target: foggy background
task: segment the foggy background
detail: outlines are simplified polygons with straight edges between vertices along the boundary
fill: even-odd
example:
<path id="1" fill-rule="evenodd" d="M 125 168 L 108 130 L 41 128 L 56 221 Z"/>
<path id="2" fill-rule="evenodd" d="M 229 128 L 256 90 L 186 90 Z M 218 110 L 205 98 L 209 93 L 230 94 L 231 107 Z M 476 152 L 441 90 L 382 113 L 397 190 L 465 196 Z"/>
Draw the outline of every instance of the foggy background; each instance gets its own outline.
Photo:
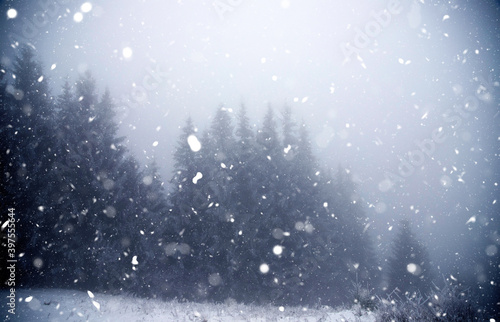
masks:
<path id="1" fill-rule="evenodd" d="M 29 41 L 36 49 L 56 97 L 66 77 L 72 80 L 89 69 L 102 92 L 107 85 L 115 98 L 121 130 L 132 153 L 144 163 L 153 159 L 160 166 L 166 187 L 172 175 L 172 155 L 184 120 L 190 115 L 201 132 L 208 126 L 210 117 L 221 104 L 236 111 L 244 104 L 257 128 L 269 104 L 279 114 L 285 104 L 291 106 L 297 122 L 305 121 L 309 128 L 315 153 L 321 164 L 336 171 L 339 164 L 349 169 L 358 185 L 379 251 L 386 252 L 396 231 L 393 227 L 400 219 L 407 218 L 414 224 L 416 233 L 426 244 L 436 266 L 448 268 L 467 258 L 468 232 L 480 223 L 493 219 L 488 210 L 499 198 L 499 77 L 500 10 L 496 1 L 309 1 L 288 0 L 230 1 L 56 1 L 47 7 L 44 1 L 1 1 L 1 61 L 7 66 L 18 53 L 15 41 Z M 424 155 L 416 142 L 433 139 L 433 133 L 446 136 Z M 409 158 L 409 152 L 417 165 L 411 171 L 399 160 Z M 490 224 L 498 226 L 497 218 Z"/>

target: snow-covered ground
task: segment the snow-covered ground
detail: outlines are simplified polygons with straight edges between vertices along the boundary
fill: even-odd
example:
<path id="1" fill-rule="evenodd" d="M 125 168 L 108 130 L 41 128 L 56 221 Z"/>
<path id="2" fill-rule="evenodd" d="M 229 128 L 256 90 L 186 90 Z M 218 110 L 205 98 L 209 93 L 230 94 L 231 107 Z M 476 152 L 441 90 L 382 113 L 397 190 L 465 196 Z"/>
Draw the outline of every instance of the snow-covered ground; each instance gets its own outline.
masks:
<path id="1" fill-rule="evenodd" d="M 211 304 L 168 302 L 123 296 L 115 296 L 89 292 L 55 289 L 39 289 L 35 290 L 16 290 L 15 316 L 7 311 L 11 308 L 7 306 L 9 293 L 5 290 L 0 291 L 2 300 L 0 320 L 11 321 L 118 321 L 122 322 L 135 321 L 240 321 L 346 321 L 375 321 L 374 314 L 364 312 L 360 315 L 353 310 L 344 310 L 340 311 L 327 308 L 317 310 L 293 307 L 254 306 L 232 303 L 215 305 Z"/>

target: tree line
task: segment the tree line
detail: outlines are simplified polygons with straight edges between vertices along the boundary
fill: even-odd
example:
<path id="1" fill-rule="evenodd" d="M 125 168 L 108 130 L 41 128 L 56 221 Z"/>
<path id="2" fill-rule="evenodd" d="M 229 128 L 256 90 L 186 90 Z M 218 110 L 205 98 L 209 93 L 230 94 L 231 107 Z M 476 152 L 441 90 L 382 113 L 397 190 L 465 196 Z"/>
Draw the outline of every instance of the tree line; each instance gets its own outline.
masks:
<path id="1" fill-rule="evenodd" d="M 412 234 L 408 223 L 403 223 L 388 265 L 379 263 L 361 198 L 348 170 L 340 167 L 336 172 L 321 168 L 313 153 L 307 126 L 294 121 L 290 108 L 285 107 L 279 116 L 269 107 L 260 127 L 252 126 L 244 105 L 236 113 L 227 108 L 219 107 L 204 133 L 199 132 L 189 118 L 181 131 L 174 155 L 175 166 L 171 180 L 167 184 L 160 178 L 158 164 L 139 165 L 118 136 L 118 125 L 114 120 L 114 104 L 109 90 L 99 95 L 94 79 L 88 72 L 75 81 L 66 81 L 58 98 L 51 96 L 42 68 L 30 48 L 23 48 L 11 68 L 0 68 L 1 192 L 1 204 L 16 209 L 18 285 L 25 287 L 60 287 L 107 292 L 131 292 L 142 296 L 196 300 L 222 301 L 231 298 L 241 302 L 307 305 L 322 304 L 334 305 L 353 302 L 352 288 L 355 282 L 369 290 L 379 290 L 379 285 L 386 285 L 385 290 L 404 292 L 426 291 L 432 285 L 431 265 L 425 248 Z M 7 211 L 2 211 L 2 223 L 7 220 Z M 2 242 L 5 247 L 5 235 L 2 229 Z"/>

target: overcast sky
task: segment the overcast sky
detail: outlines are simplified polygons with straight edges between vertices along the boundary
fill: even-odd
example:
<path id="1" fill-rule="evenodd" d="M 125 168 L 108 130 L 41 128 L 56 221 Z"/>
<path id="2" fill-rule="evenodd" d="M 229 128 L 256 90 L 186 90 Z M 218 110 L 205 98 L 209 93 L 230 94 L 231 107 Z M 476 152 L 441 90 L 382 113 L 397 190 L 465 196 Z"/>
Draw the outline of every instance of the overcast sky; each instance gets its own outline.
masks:
<path id="1" fill-rule="evenodd" d="M 336 170 L 339 163 L 348 168 L 357 182 L 376 235 L 380 235 L 380 248 L 384 249 L 396 231 L 390 227 L 406 216 L 415 224 L 419 235 L 426 240 L 438 262 L 442 254 L 456 252 L 471 241 L 459 237 L 470 228 L 469 218 L 483 215 L 481 206 L 498 198 L 499 166 L 499 83 L 500 5 L 494 1 L 352 1 L 300 0 L 142 1 L 20 1 L 1 1 L 1 55 L 4 65 L 19 52 L 13 41 L 28 41 L 35 47 L 56 96 L 65 77 L 75 79 L 86 70 L 93 72 L 101 92 L 107 85 L 117 101 L 121 130 L 128 138 L 128 146 L 142 162 L 153 159 L 160 165 L 167 183 L 172 173 L 172 153 L 186 117 L 191 116 L 202 131 L 218 106 L 223 105 L 236 110 L 244 103 L 257 128 L 269 103 L 278 114 L 285 104 L 291 106 L 298 123 L 303 119 L 309 126 L 314 149 L 322 165 Z"/>

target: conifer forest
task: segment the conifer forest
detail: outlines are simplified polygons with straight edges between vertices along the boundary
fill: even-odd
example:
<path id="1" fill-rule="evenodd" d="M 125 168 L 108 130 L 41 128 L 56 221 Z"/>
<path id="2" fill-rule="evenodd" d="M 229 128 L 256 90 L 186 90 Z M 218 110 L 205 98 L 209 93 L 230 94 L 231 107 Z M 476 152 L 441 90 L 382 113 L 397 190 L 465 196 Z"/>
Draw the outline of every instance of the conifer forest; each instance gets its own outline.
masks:
<path id="1" fill-rule="evenodd" d="M 34 306 L 18 292 L 86 291 L 101 319 L 113 319 L 93 293 L 163 302 L 204 303 L 216 312 L 216 306 L 277 307 L 276 315 L 296 307 L 313 310 L 348 310 L 361 321 L 499 321 L 500 303 L 499 214 L 500 150 L 499 5 L 497 1 L 388 1 L 341 3 L 303 2 L 291 0 L 190 2 L 126 1 L 118 6 L 102 1 L 10 1 L 0 2 L 0 220 L 1 228 L 0 267 L 2 304 L 0 315 L 7 320 L 28 319 L 24 304 L 31 308 L 30 314 L 41 314 L 53 304 Z M 317 320 L 340 321 L 342 314 L 330 313 Z M 225 319 L 204 317 L 195 311 L 193 321 Z M 183 320 L 174 314 L 161 320 Z M 154 321 L 154 312 L 143 317 Z"/>

